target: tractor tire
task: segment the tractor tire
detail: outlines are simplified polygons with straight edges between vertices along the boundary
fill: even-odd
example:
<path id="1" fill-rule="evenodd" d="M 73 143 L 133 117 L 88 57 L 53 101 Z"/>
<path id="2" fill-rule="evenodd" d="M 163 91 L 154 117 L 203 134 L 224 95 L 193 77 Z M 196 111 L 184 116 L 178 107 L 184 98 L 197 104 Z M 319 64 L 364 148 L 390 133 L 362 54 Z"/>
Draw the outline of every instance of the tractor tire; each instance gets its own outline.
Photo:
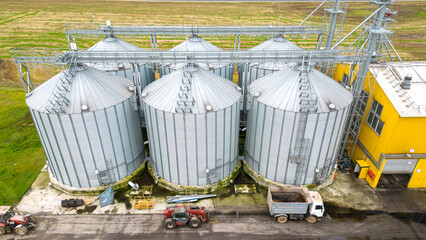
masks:
<path id="1" fill-rule="evenodd" d="M 172 229 L 176 228 L 176 223 L 170 218 L 169 218 L 165 220 L 165 227 L 168 229 Z"/>
<path id="2" fill-rule="evenodd" d="M 22 236 L 26 235 L 28 233 L 28 229 L 27 228 L 23 226 L 24 227 L 15 228 L 14 230 L 15 234 Z"/>
<path id="3" fill-rule="evenodd" d="M 5 227 L 0 227 L 0 236 L 6 234 L 6 232 L 7 232 Z"/>
<path id="4" fill-rule="evenodd" d="M 315 216 L 311 215 L 310 215 L 306 218 L 306 222 L 313 224 L 317 222 L 317 218 Z"/>
<path id="5" fill-rule="evenodd" d="M 208 223 L 210 219 L 209 214 L 209 212 L 207 212 L 205 213 L 206 217 L 206 221 L 204 222 Z"/>
<path id="6" fill-rule="evenodd" d="M 287 222 L 288 221 L 288 217 L 286 216 L 279 216 L 275 218 L 277 219 L 275 220 L 279 223 L 283 223 L 282 224 Z"/>
<path id="7" fill-rule="evenodd" d="M 31 222 L 35 224 L 36 224 L 36 220 L 35 217 L 31 216 L 28 218 L 29 222 Z"/>
<path id="8" fill-rule="evenodd" d="M 196 217 L 192 217 L 189 222 L 189 226 L 192 228 L 196 228 L 200 227 L 201 223 L 200 219 L 199 219 Z"/>

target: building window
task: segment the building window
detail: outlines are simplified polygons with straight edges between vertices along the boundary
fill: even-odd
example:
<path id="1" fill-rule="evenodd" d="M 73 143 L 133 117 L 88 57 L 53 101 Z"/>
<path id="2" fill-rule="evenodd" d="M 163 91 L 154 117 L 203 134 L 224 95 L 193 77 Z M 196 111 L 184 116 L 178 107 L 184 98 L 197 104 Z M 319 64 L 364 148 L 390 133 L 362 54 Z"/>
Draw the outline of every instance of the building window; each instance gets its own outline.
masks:
<path id="1" fill-rule="evenodd" d="M 369 113 L 366 121 L 367 125 L 371 127 L 378 135 L 380 135 L 384 125 L 384 122 L 380 120 L 380 118 L 383 108 L 383 106 L 374 99 L 373 100 Z"/>
<path id="2" fill-rule="evenodd" d="M 341 83 L 343 86 L 349 86 L 349 76 L 345 73 L 343 73 L 343 75 Z"/>
<path id="3" fill-rule="evenodd" d="M 369 98 L 369 94 L 364 90 L 361 90 L 360 96 L 359 97 L 359 101 L 356 107 L 356 114 L 357 112 L 359 116 L 364 116 L 365 109 Z"/>

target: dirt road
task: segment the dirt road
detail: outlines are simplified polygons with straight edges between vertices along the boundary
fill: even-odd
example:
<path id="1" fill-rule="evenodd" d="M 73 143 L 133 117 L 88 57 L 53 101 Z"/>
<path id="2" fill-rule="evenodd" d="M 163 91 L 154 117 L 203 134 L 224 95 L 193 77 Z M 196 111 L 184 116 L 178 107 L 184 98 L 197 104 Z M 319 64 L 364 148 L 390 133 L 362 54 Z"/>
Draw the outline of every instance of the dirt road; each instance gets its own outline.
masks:
<path id="1" fill-rule="evenodd" d="M 154 215 L 126 214 L 128 215 L 37 215 L 37 227 L 25 237 L 16 239 L 196 239 L 202 237 L 206 239 L 286 239 L 344 239 L 348 238 L 365 239 L 419 239 L 426 236 L 426 225 L 405 221 L 385 214 L 369 216 L 362 221 L 350 218 L 338 219 L 325 219 L 316 224 L 311 224 L 301 221 L 290 221 L 285 224 L 277 224 L 268 214 L 250 215 L 234 215 L 212 214 L 217 219 L 216 223 L 203 224 L 198 230 L 183 226 L 173 230 L 166 230 L 163 225 L 163 216 L 158 214 Z M 13 235 L 7 235 L 7 237 L 13 238 Z"/>

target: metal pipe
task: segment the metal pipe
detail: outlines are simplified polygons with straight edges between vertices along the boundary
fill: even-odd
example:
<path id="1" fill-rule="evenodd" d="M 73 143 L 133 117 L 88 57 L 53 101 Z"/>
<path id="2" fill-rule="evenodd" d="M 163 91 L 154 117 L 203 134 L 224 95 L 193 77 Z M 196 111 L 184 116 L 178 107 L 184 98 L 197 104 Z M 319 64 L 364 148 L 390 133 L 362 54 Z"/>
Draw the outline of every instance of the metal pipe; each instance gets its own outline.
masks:
<path id="1" fill-rule="evenodd" d="M 329 0 L 324 0 L 316 9 L 311 12 L 312 13 L 308 15 L 298 26 L 300 26 L 304 24 L 319 8 Z M 339 1 L 341 0 L 337 0 Z"/>
<path id="2" fill-rule="evenodd" d="M 359 40 L 365 35 L 365 33 L 369 32 L 368 31 L 364 31 L 360 36 L 347 47 L 347 49 L 349 49 Z"/>
<path id="3" fill-rule="evenodd" d="M 401 63 L 403 62 L 399 55 L 391 43 L 389 39 L 386 35 L 387 34 L 383 34 L 385 37 L 387 41 L 391 47 L 392 49 L 395 53 L 398 59 Z"/>
<path id="4" fill-rule="evenodd" d="M 336 27 L 340 4 L 340 0 L 335 0 L 335 3 L 334 8 L 331 12 L 330 26 L 329 27 L 325 49 L 328 50 L 330 49 L 334 38 L 335 29 Z M 329 65 L 329 63 L 323 64 L 321 71 L 324 73 L 326 73 L 327 68 L 330 70 L 328 67 Z"/>
<path id="5" fill-rule="evenodd" d="M 339 11 L 340 4 L 340 0 L 335 0 L 335 3 L 334 8 L 332 13 L 331 11 L 331 17 L 329 29 L 327 39 L 325 48 L 326 50 L 330 49 L 334 38 L 334 34 L 337 22 L 337 18 Z"/>
<path id="6" fill-rule="evenodd" d="M 378 30 L 380 31 L 386 9 L 386 5 L 388 4 L 390 0 L 388 0 L 381 2 L 375 2 L 382 5 L 375 11 L 376 15 L 373 23 L 369 31 L 370 31 L 368 38 L 367 37 L 368 42 L 366 52 L 362 62 L 361 68 L 359 72 L 356 77 L 359 78 L 352 89 L 352 92 L 354 96 L 354 101 L 353 101 L 349 116 L 349 119 L 345 127 L 346 131 L 345 130 L 344 140 L 342 143 L 339 153 L 339 160 L 344 154 L 344 153 L 349 135 L 350 129 L 353 123 L 353 117 L 356 111 L 356 107 L 360 100 L 358 93 L 362 90 L 369 68 L 373 54 L 373 53 L 376 48 L 377 39 L 380 34 Z M 357 141 L 357 139 L 354 140 Z"/>
<path id="7" fill-rule="evenodd" d="M 332 47 L 330 48 L 333 49 L 336 47 L 345 40 L 354 32 L 360 28 L 362 26 L 369 20 L 377 13 L 382 10 L 385 9 L 386 5 L 382 5 L 374 12 L 361 23 L 350 32 L 337 43 Z"/>
<path id="8" fill-rule="evenodd" d="M 388 46 L 387 45 L 385 41 L 384 44 L 384 45 L 389 56 L 391 60 L 392 62 L 393 60 L 393 58 L 390 51 Z"/>
<path id="9" fill-rule="evenodd" d="M 116 35 L 148 35 L 152 34 L 161 35 L 183 35 L 187 34 L 190 35 L 195 31 L 200 35 L 218 35 L 241 34 L 247 35 L 256 34 L 275 34 L 279 33 L 294 34 L 321 34 L 323 31 L 322 27 L 314 26 L 260 26 L 238 27 L 206 27 L 162 26 L 136 26 L 132 27 L 116 26 L 103 26 L 99 29 L 72 29 L 69 25 L 65 31 L 66 36 L 79 35 L 104 35 L 109 32 L 112 32 Z"/>

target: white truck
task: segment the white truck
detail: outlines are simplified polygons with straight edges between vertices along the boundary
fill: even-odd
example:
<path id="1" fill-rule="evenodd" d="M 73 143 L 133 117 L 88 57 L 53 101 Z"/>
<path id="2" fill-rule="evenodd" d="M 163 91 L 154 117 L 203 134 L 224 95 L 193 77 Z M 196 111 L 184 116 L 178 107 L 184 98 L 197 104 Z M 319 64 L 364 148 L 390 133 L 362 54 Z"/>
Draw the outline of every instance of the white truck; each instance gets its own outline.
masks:
<path id="1" fill-rule="evenodd" d="M 269 211 L 278 223 L 284 223 L 288 221 L 288 219 L 297 220 L 305 220 L 309 223 L 315 223 L 323 217 L 324 213 L 324 207 L 322 199 L 319 193 L 315 191 L 309 191 L 306 187 L 298 188 L 290 188 L 272 187 L 268 187 L 268 196 L 267 198 Z"/>

